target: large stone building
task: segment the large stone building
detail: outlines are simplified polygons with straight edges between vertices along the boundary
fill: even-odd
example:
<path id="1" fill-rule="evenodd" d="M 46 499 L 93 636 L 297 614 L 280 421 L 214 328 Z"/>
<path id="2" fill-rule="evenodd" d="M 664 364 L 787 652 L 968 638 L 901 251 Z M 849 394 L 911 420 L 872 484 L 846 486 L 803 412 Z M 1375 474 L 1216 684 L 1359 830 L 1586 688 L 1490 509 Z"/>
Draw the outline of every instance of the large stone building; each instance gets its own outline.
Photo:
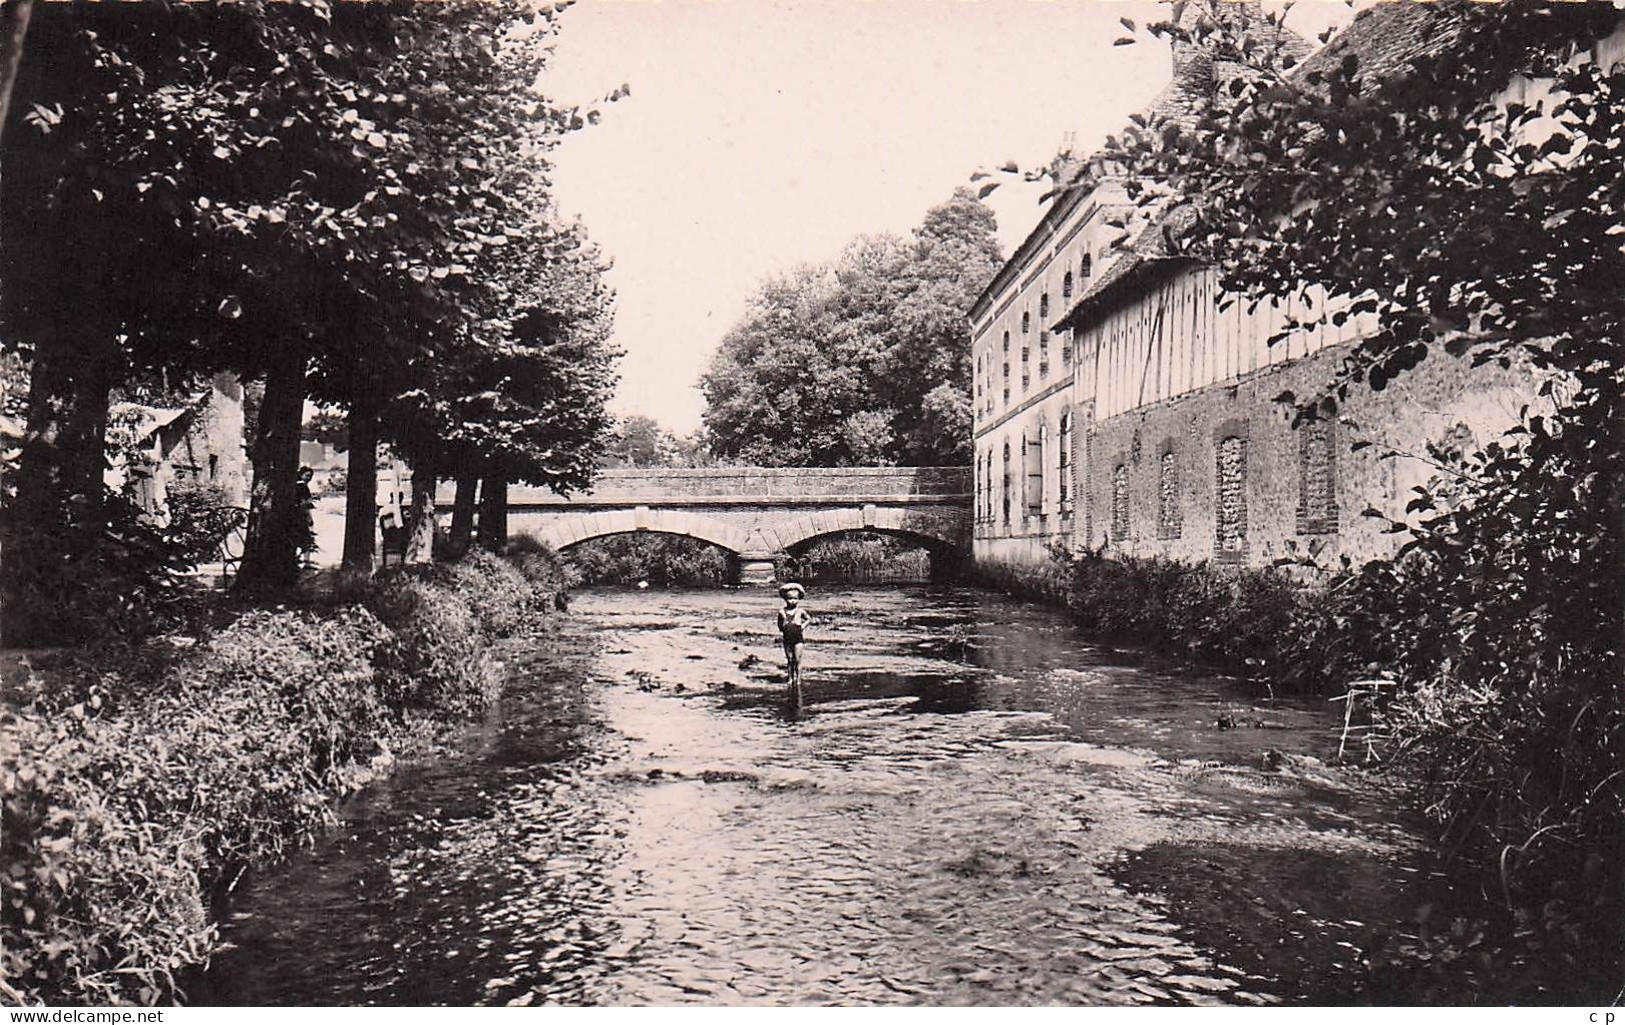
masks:
<path id="1" fill-rule="evenodd" d="M 1374 325 L 1362 317 L 1267 345 L 1297 311 L 1291 303 L 1218 307 L 1215 271 L 1167 252 L 1164 233 L 1097 164 L 1092 187 L 1062 192 L 971 310 L 974 426 L 974 556 L 980 564 L 1036 562 L 1058 547 L 1258 565 L 1289 555 L 1369 557 L 1390 552 L 1397 541 L 1366 508 L 1401 517 L 1414 487 L 1439 472 L 1425 451 L 1429 443 L 1459 450 L 1500 433 L 1536 391 L 1528 374 L 1492 366 L 1468 372 L 1463 361 L 1432 359 L 1380 392 L 1353 394 L 1337 422 L 1294 428 L 1291 408 L 1273 400 L 1285 391 L 1309 396 L 1331 379 L 1346 350 Z M 1301 39 L 1279 38 L 1301 74 L 1353 51 L 1377 75 L 1440 40 L 1427 5 L 1385 4 L 1361 13 L 1344 33 L 1306 60 Z M 1178 118 L 1236 72 L 1189 44 L 1175 47 L 1173 80 L 1154 105 L 1156 114 Z M 1181 22 L 1203 16 L 1206 3 L 1175 4 Z M 1112 245 L 1126 231 L 1133 243 Z"/>

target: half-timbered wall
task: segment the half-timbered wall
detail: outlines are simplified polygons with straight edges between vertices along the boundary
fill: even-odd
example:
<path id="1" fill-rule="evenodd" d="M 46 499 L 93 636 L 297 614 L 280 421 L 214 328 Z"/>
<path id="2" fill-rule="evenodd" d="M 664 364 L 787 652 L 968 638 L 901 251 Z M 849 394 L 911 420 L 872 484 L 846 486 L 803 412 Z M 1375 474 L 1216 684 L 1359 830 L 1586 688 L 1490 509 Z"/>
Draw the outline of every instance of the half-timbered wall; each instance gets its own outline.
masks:
<path id="1" fill-rule="evenodd" d="M 1318 318 L 1323 297 L 1317 288 L 1305 297 L 1273 305 L 1267 300 L 1254 304 L 1240 298 L 1222 309 L 1216 301 L 1217 273 L 1206 267 L 1191 267 L 1175 272 L 1134 300 L 1101 317 L 1077 333 L 1080 393 L 1095 402 L 1097 419 L 1104 419 L 1312 355 L 1326 348 L 1356 339 L 1371 326 L 1369 317 L 1348 318 L 1343 325 L 1321 324 L 1312 329 L 1292 331 L 1272 345 L 1269 341 L 1295 321 L 1310 322 Z"/>

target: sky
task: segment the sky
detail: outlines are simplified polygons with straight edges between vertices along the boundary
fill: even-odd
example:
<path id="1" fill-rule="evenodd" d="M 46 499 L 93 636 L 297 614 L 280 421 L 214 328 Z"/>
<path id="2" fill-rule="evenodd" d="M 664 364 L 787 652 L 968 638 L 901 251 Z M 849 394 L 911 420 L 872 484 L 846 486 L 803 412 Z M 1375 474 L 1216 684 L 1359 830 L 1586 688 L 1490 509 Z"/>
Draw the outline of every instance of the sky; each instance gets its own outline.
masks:
<path id="1" fill-rule="evenodd" d="M 1069 136 L 1078 150 L 1091 151 L 1157 94 L 1169 75 L 1168 44 L 1144 36 L 1134 45 L 1112 45 L 1128 33 L 1119 18 L 1142 24 L 1168 17 L 1168 5 L 1147 0 L 584 0 L 561 14 L 556 53 L 542 86 L 555 101 L 587 105 L 626 83 L 631 95 L 603 108 L 602 121 L 567 137 L 555 154 L 555 196 L 563 213 L 580 218 L 613 265 L 607 279 L 617 293 L 616 342 L 625 352 L 614 413 L 647 415 L 681 435 L 698 428 L 703 402 L 697 383 L 712 354 L 763 278 L 804 263 L 828 261 L 860 233 L 906 233 L 975 171 L 1013 160 L 1024 167 L 1043 166 Z M 1007 256 L 1038 220 L 1040 188 L 1014 180 L 990 196 Z M 1303 0 L 1287 22 L 1308 38 L 1350 16 L 1341 0 Z"/>

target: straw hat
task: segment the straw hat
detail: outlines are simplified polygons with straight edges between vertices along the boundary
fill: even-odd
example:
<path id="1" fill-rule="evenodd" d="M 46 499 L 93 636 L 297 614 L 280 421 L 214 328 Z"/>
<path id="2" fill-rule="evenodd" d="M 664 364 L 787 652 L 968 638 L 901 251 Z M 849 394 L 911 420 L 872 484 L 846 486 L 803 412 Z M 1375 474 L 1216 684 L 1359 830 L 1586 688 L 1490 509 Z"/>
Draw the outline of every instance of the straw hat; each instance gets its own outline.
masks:
<path id="1" fill-rule="evenodd" d="M 804 596 L 805 590 L 801 584 L 793 582 L 788 582 L 779 587 L 778 592 L 781 597 L 787 597 L 793 595 L 798 598 Z"/>

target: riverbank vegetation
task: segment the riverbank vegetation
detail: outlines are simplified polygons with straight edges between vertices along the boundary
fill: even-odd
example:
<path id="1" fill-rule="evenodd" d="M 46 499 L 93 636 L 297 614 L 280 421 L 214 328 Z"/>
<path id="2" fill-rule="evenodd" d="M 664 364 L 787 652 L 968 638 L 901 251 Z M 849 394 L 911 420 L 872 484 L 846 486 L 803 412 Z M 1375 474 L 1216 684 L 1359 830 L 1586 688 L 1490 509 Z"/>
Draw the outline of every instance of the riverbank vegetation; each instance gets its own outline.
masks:
<path id="1" fill-rule="evenodd" d="M 847 533 L 817 538 L 796 549 L 781 569 L 780 578 L 823 583 L 923 583 L 932 579 L 933 570 L 931 552 L 907 540 L 882 534 Z"/>
<path id="2" fill-rule="evenodd" d="M 1348 757 L 1402 774 L 1437 833 L 1439 856 L 1460 880 L 1477 880 L 1501 918 L 1469 925 L 1462 937 L 1439 936 L 1432 953 L 1417 947 L 1377 968 L 1398 972 L 1438 958 L 1471 960 L 1482 971 L 1512 971 L 1534 957 L 1571 978 L 1585 1000 L 1603 1002 L 1618 992 L 1621 951 L 1614 941 L 1622 910 L 1614 876 L 1624 810 L 1616 790 L 1625 753 L 1614 637 L 1601 632 L 1615 584 L 1573 561 L 1552 536 L 1508 536 L 1494 505 L 1480 502 L 1432 519 L 1399 557 L 1328 572 L 1300 565 L 1254 570 L 1089 552 L 983 576 L 983 583 L 1010 594 L 1067 605 L 1080 629 L 1109 643 L 1140 645 L 1250 680 L 1274 694 L 1313 694 L 1352 704 Z M 1601 526 L 1576 519 L 1563 522 L 1564 543 L 1581 545 L 1580 535 Z M 1531 592 L 1531 584 L 1547 578 L 1567 593 Z"/>
<path id="3" fill-rule="evenodd" d="M 612 299 L 601 258 L 581 226 L 560 216 L 552 200 L 548 154 L 563 136 L 599 118 L 598 110 L 561 106 L 539 91 L 563 5 L 487 0 L 404 5 L 325 0 L 189 5 L 19 4 L 0 44 L 0 365 L 7 431 L 0 536 L 4 642 L 11 650 L 0 726 L 4 876 L 0 992 L 8 999 L 59 1003 L 157 1002 L 176 998 L 175 972 L 206 958 L 211 900 L 246 866 L 306 841 L 329 817 L 332 800 L 450 724 L 480 714 L 498 684 L 488 655 L 493 640 L 532 629 L 562 581 L 546 551 L 507 549 L 507 488 L 512 481 L 566 490 L 587 486 L 595 470 L 618 353 L 609 342 Z M 299 465 L 305 435 L 344 442 L 346 499 L 342 573 L 313 577 L 301 557 L 312 545 L 310 470 Z M 120 411 L 164 409 L 188 416 L 200 390 L 221 395 L 217 460 L 159 466 L 150 435 L 131 437 Z M 411 509 L 403 562 L 373 578 L 379 532 L 379 451 L 386 446 L 411 467 Z M 199 564 L 222 559 L 225 536 L 242 531 L 227 594 L 200 587 Z M 458 494 L 449 532 L 435 538 L 434 493 L 439 479 L 455 478 Z M 228 502 L 215 473 L 247 501 Z M 174 480 L 143 490 L 159 467 Z"/>
<path id="4" fill-rule="evenodd" d="M 0 712 L 0 798 L 3 802 L 4 905 L 0 910 L 0 990 L 9 1001 L 61 1004 L 156 1003 L 181 999 L 176 974 L 207 959 L 216 938 L 210 910 L 247 866 L 280 858 L 311 839 L 333 820 L 333 802 L 445 731 L 480 715 L 495 697 L 501 678 L 491 656 L 494 641 L 540 630 L 563 578 L 556 561 L 531 550 L 506 559 L 478 550 L 458 562 L 390 570 L 374 578 L 342 574 L 283 607 L 238 609 L 196 636 L 164 635 L 139 644 L 57 652 L 12 683 Z"/>
<path id="5" fill-rule="evenodd" d="M 687 537 L 643 532 L 602 537 L 573 545 L 561 554 L 575 581 L 585 585 L 633 585 L 644 583 L 657 587 L 722 586 L 734 584 L 738 576 L 738 559 L 733 553 L 710 543 Z"/>

